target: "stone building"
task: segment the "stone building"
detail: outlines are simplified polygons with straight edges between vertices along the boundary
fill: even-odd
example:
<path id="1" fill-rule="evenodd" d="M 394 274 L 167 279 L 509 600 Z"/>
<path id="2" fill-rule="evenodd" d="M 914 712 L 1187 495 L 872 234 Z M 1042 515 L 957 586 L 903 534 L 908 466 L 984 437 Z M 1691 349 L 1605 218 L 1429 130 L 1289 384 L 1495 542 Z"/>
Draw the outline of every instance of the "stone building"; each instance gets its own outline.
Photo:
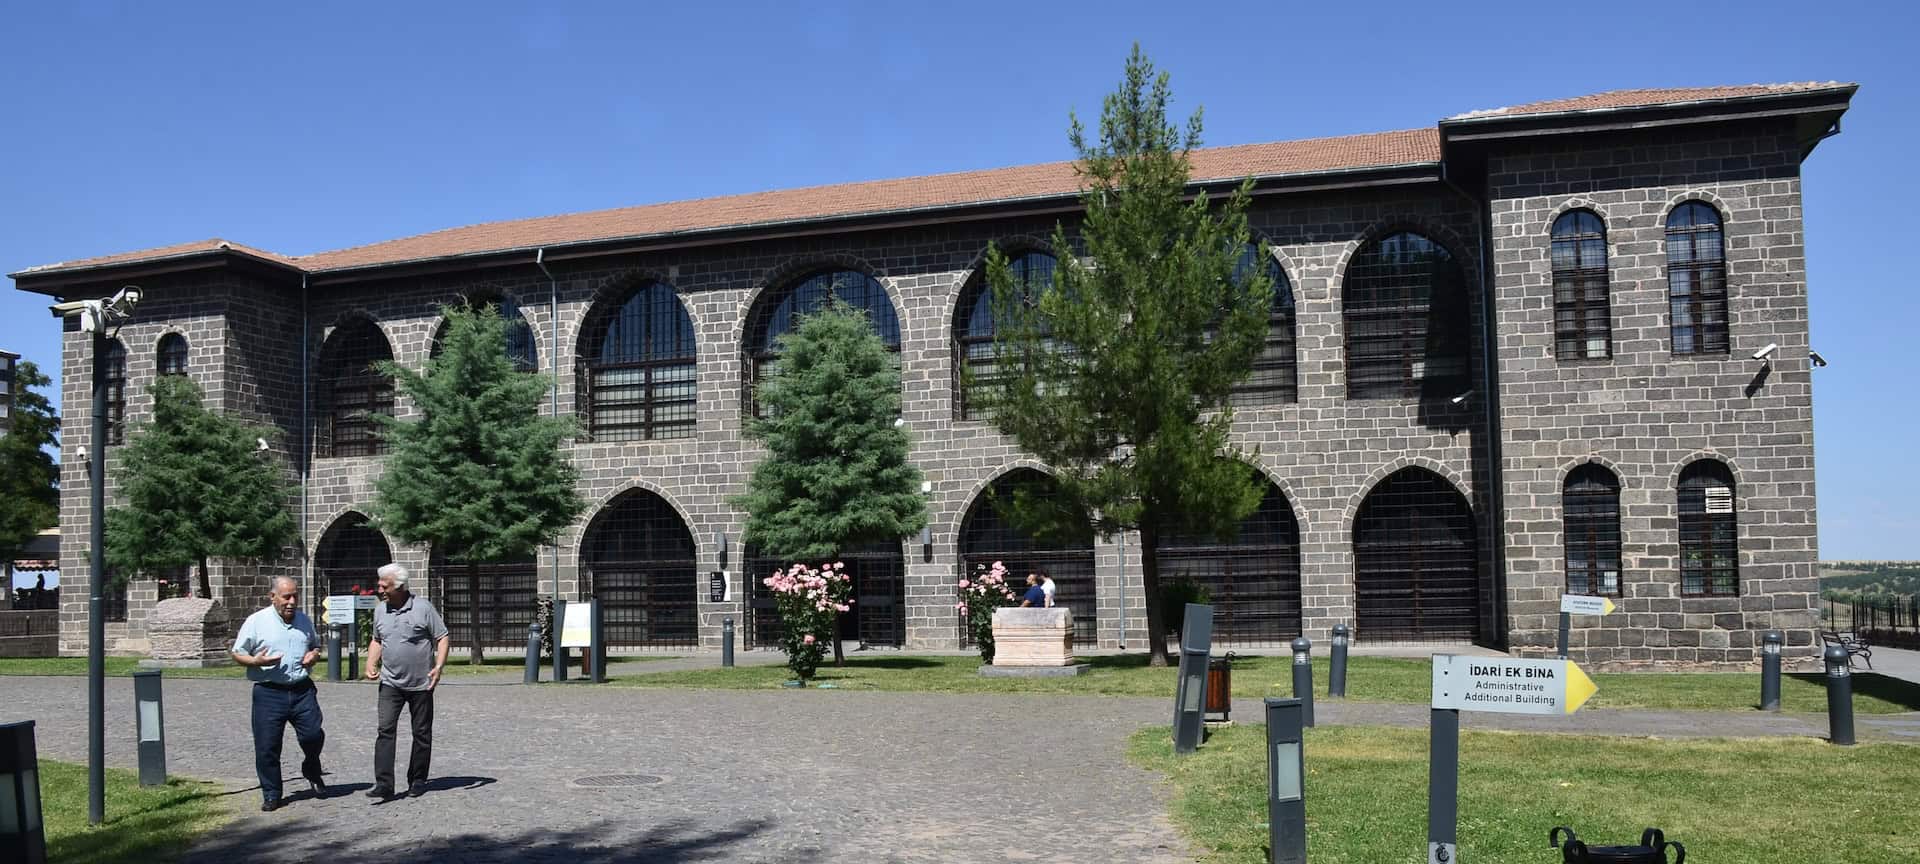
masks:
<path id="1" fill-rule="evenodd" d="M 1277 287 L 1268 348 L 1237 399 L 1236 431 L 1272 484 L 1267 501 L 1230 543 L 1176 538 L 1163 567 L 1209 587 L 1227 644 L 1277 645 L 1348 621 L 1361 641 L 1478 642 L 1535 654 L 1551 650 L 1562 592 L 1614 595 L 1619 612 L 1575 621 L 1573 653 L 1593 664 L 1748 664 L 1765 629 L 1784 629 L 1794 657 L 1815 652 L 1816 543 L 1809 346 L 1799 167 L 1820 140 L 1837 133 L 1853 84 L 1787 84 L 1616 92 L 1459 115 L 1424 129 L 1199 150 L 1192 157 L 1195 187 L 1214 190 L 1254 177 L 1251 225 L 1270 244 Z M 395 559 L 420 572 L 463 638 L 517 646 L 537 593 L 602 597 L 615 647 L 680 649 L 717 643 L 722 618 L 741 617 L 749 645 L 769 636 L 751 584 L 774 564 L 741 545 L 743 515 L 730 507 L 760 453 L 741 433 L 751 388 L 792 316 L 830 294 L 866 308 L 900 357 L 914 459 L 929 480 L 930 533 L 844 554 L 859 582 L 844 636 L 878 646 L 958 648 L 955 579 L 994 559 L 1052 572 L 1084 645 L 1143 647 L 1147 638 L 1134 537 L 1043 544 L 1019 535 L 985 503 L 988 489 L 1045 475 L 970 405 L 956 369 L 990 361 L 992 317 L 978 311 L 988 244 L 1015 252 L 1018 270 L 1043 285 L 1053 261 L 1043 240 L 1058 222 L 1072 234 L 1079 204 L 1069 162 L 725 197 L 473 226 L 313 255 L 287 256 L 216 240 L 35 267 L 12 274 L 19 289 L 72 300 L 138 283 L 146 297 L 105 358 L 113 386 L 108 479 L 123 425 L 144 417 L 154 375 L 190 375 L 219 407 L 279 428 L 273 452 L 298 479 L 303 548 L 268 566 L 215 564 L 214 594 L 235 610 L 256 604 L 268 574 L 302 575 L 312 597 L 370 584 L 374 566 Z M 412 411 L 369 361 L 423 365 L 435 341 L 441 303 L 494 302 L 519 321 L 509 347 L 526 371 L 554 380 L 553 411 L 579 418 L 584 432 L 572 446 L 588 514 L 534 560 L 487 566 L 478 585 L 446 585 L 438 556 L 384 539 L 362 516 L 382 459 L 366 413 Z M 79 459 L 64 462 L 63 652 L 83 650 L 88 485 Z M 89 441 L 88 341 L 66 321 L 63 441 L 74 449 Z M 143 650 L 143 619 L 163 590 L 143 575 L 114 595 L 111 648 Z M 726 572 L 733 600 L 708 595 L 712 572 Z"/>

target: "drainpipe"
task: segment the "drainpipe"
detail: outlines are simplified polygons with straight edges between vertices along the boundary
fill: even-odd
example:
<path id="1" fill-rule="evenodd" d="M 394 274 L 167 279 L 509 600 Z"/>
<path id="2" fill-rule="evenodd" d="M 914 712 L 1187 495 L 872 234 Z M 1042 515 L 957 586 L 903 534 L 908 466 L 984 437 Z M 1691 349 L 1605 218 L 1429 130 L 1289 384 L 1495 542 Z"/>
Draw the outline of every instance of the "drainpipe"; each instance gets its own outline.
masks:
<path id="1" fill-rule="evenodd" d="M 560 383 L 558 357 L 559 336 L 558 326 L 557 281 L 544 262 L 544 246 L 536 250 L 535 264 L 547 278 L 550 292 L 549 319 L 550 340 L 549 359 L 551 370 L 550 402 L 552 415 L 556 420 L 559 416 L 558 394 Z M 560 648 L 559 627 L 564 608 L 561 596 L 560 551 L 557 543 L 550 547 L 552 574 L 553 617 L 550 630 L 553 649 L 553 681 L 566 681 L 565 652 Z"/>
<path id="2" fill-rule="evenodd" d="M 1498 386 L 1497 321 L 1496 293 L 1490 236 L 1490 214 L 1488 201 L 1467 192 L 1452 181 L 1447 172 L 1447 163 L 1442 159 L 1441 166 L 1441 183 L 1473 204 L 1480 263 L 1480 278 L 1483 308 L 1482 328 L 1483 376 L 1481 384 L 1485 417 L 1485 445 L 1489 471 L 1487 491 L 1493 572 L 1496 588 L 1493 599 L 1496 630 L 1492 640 L 1496 647 L 1505 648 L 1507 641 L 1507 581 L 1505 548 L 1504 493 L 1501 438 L 1501 404 Z"/>
<path id="3" fill-rule="evenodd" d="M 301 583 L 310 596 L 316 596 L 317 592 L 311 582 L 311 570 L 312 548 L 308 541 L 309 529 L 309 483 L 312 454 L 310 416 L 310 367 L 312 352 L 309 327 L 308 275 L 302 272 L 300 309 L 301 319 L 301 406 L 300 411 L 301 447 L 299 461 L 300 499 Z"/>

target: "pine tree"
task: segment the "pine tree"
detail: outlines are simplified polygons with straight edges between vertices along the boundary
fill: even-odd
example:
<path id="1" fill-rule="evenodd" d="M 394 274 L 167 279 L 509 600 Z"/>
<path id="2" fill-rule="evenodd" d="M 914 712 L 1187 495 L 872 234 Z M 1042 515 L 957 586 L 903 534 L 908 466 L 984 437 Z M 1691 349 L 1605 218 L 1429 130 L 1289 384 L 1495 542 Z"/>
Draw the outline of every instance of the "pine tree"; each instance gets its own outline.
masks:
<path id="1" fill-rule="evenodd" d="M 11 426 L 0 438 L 0 500 L 6 503 L 0 507 L 0 591 L 12 592 L 12 560 L 24 546 L 42 530 L 58 524 L 59 487 L 58 468 L 47 448 L 56 446 L 60 419 L 47 398 L 35 389 L 47 387 L 51 381 L 29 360 L 16 364 L 12 395 Z"/>
<path id="2" fill-rule="evenodd" d="M 839 553 L 865 544 L 900 539 L 917 533 L 928 523 L 919 470 L 909 462 L 910 439 L 899 418 L 901 380 L 897 356 L 888 350 L 862 311 L 835 302 L 799 318 L 795 328 L 781 337 L 779 359 L 755 395 L 766 416 L 748 422 L 747 434 L 764 443 L 768 454 L 754 468 L 745 494 L 733 501 L 747 513 L 746 542 L 765 554 L 793 563 L 830 562 Z M 843 662 L 834 638 L 836 662 Z"/>
<path id="3" fill-rule="evenodd" d="M 171 568 L 197 567 L 197 593 L 189 582 L 189 596 L 212 598 L 208 559 L 276 561 L 298 536 L 290 511 L 291 487 L 279 466 L 258 445 L 278 435 L 274 430 L 253 426 L 204 407 L 200 388 L 184 376 L 161 376 L 149 389 L 154 401 L 152 420 L 137 425 L 124 452 L 122 506 L 109 509 L 105 524 L 107 562 L 121 580 L 134 573 L 155 574 Z"/>
<path id="4" fill-rule="evenodd" d="M 446 324 L 440 353 L 428 361 L 424 374 L 387 362 L 381 368 L 421 413 L 417 420 L 376 417 L 390 448 L 369 515 L 379 528 L 406 543 L 428 543 L 448 561 L 463 561 L 470 608 L 479 608 L 477 565 L 527 557 L 573 522 L 586 507 L 576 490 L 578 472 L 561 448 L 576 430 L 572 419 L 539 416 L 550 383 L 546 377 L 518 372 L 507 352 L 507 323 L 494 306 L 443 308 Z M 484 662 L 477 637 L 468 647 L 471 663 Z"/>
<path id="5" fill-rule="evenodd" d="M 1058 262 L 1052 287 L 1031 295 L 1014 278 L 1002 253 L 990 250 L 987 273 L 993 291 L 999 366 L 988 406 L 999 429 L 1058 472 L 1059 498 L 1022 491 L 996 502 L 1016 525 L 1043 535 L 1070 536 L 1091 528 L 1106 537 L 1132 528 L 1139 536 L 1153 665 L 1167 663 L 1157 552 L 1162 537 L 1174 532 L 1225 537 L 1258 506 L 1262 490 L 1253 471 L 1229 441 L 1231 388 L 1249 374 L 1265 337 L 1274 288 L 1261 267 L 1237 267 L 1250 236 L 1245 214 L 1251 180 L 1220 201 L 1189 195 L 1189 152 L 1200 144 L 1201 114 L 1194 112 L 1183 135 L 1168 123 L 1169 77 L 1155 71 L 1136 43 L 1121 86 L 1104 100 L 1097 144 L 1090 144 L 1076 116 L 1069 131 L 1082 183 L 1084 262 L 1059 226 L 1051 239 Z"/>

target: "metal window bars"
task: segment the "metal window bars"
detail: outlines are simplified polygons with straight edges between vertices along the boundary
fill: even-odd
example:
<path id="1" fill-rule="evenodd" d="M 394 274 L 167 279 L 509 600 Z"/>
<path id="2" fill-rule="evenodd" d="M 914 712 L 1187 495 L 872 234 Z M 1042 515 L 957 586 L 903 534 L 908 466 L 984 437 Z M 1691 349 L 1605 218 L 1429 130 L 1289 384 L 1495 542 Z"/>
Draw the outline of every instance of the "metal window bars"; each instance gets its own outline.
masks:
<path id="1" fill-rule="evenodd" d="M 1723 231 L 1719 214 L 1712 206 L 1700 201 L 1689 201 L 1678 206 L 1668 216 L 1666 232 L 1672 343 L 1671 352 L 1676 355 L 1726 354 L 1730 351 L 1728 295 Z"/>
<path id="2" fill-rule="evenodd" d="M 1603 359 L 1611 356 L 1610 310 L 1608 256 L 1605 228 L 1597 214 L 1587 210 L 1572 210 L 1556 219 L 1551 229 L 1550 252 L 1553 284 L 1556 356 L 1558 360 Z"/>
<path id="3" fill-rule="evenodd" d="M 1575 594 L 1621 596 L 1621 537 L 1619 484 L 1612 471 L 1598 464 L 1589 463 L 1577 467 L 1568 474 L 1563 485 L 1562 510 L 1567 593 Z"/>
<path id="4" fill-rule="evenodd" d="M 1370 491 L 1362 503 L 1352 530 L 1355 561 L 1356 638 L 1365 641 L 1471 641 L 1479 635 L 1479 566 L 1474 521 L 1469 504 L 1444 478 L 1422 468 L 1409 467 L 1392 474 Z"/>
<path id="5" fill-rule="evenodd" d="M 1681 589 L 1682 596 L 1739 596 L 1738 537 L 1733 477 L 1726 465 L 1708 458 L 1690 463 L 1682 472 L 1677 489 L 1678 529 L 1679 533 Z"/>
<path id="6" fill-rule="evenodd" d="M 635 287 L 618 306 L 588 322 L 589 341 L 577 374 L 582 406 L 582 424 L 592 441 L 607 442 L 692 438 L 696 432 L 698 384 L 695 337 L 691 318 L 674 289 L 665 283 L 651 282 Z"/>
<path id="7" fill-rule="evenodd" d="M 1447 249 L 1419 234 L 1399 232 L 1368 242 L 1347 267 L 1343 300 L 1347 366 L 1347 386 L 1349 399 L 1418 398 L 1425 396 L 1451 396 L 1467 388 L 1471 336 L 1468 301 L 1462 273 Z"/>
<path id="8" fill-rule="evenodd" d="M 320 415 L 319 455 L 323 457 L 379 456 L 387 451 L 385 441 L 377 435 L 372 415 L 392 416 L 395 402 L 393 380 L 375 369 L 375 363 L 392 359 L 391 349 L 377 325 L 367 319 L 356 319 L 339 327 L 328 339 L 322 351 L 319 365 L 321 410 Z"/>
<path id="9" fill-rule="evenodd" d="M 698 646 L 698 553 L 691 533 L 676 511 L 655 493 L 635 489 L 624 493 L 595 516 L 583 536 L 580 554 L 582 577 L 590 595 L 600 602 L 607 645 L 615 647 L 690 648 Z"/>

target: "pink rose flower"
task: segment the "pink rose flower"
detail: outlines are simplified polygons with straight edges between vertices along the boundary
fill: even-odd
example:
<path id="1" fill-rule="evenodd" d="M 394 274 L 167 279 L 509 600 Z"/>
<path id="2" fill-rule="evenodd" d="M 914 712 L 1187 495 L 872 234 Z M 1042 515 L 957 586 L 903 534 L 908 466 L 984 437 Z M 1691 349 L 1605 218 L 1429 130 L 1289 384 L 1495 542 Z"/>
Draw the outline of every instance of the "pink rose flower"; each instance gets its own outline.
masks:
<path id="1" fill-rule="evenodd" d="M 969 587 L 970 581 L 966 579 L 961 579 L 959 582 L 959 587 L 965 588 Z"/>
<path id="2" fill-rule="evenodd" d="M 807 634 L 803 636 L 803 643 L 810 645 L 815 643 L 815 637 L 811 634 Z"/>

